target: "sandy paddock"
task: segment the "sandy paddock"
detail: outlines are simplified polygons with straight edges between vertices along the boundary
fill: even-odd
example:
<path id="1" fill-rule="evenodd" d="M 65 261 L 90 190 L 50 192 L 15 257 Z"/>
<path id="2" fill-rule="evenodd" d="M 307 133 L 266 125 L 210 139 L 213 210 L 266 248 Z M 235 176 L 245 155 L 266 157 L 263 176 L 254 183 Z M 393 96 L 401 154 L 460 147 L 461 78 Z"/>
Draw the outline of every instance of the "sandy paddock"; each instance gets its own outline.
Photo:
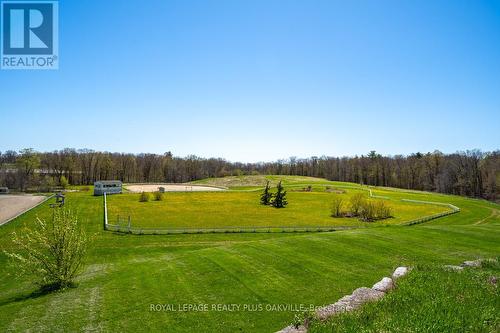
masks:
<path id="1" fill-rule="evenodd" d="M 158 191 L 158 187 L 164 187 L 166 192 L 192 192 L 215 191 L 225 191 L 225 189 L 216 187 L 208 186 L 197 185 L 185 184 L 129 184 L 124 186 L 124 188 L 131 192 L 137 193 L 144 192 L 153 192 Z"/>
<path id="2" fill-rule="evenodd" d="M 45 196 L 25 195 L 0 195 L 0 225 L 4 224 L 5 222 L 42 202 L 46 198 Z"/>

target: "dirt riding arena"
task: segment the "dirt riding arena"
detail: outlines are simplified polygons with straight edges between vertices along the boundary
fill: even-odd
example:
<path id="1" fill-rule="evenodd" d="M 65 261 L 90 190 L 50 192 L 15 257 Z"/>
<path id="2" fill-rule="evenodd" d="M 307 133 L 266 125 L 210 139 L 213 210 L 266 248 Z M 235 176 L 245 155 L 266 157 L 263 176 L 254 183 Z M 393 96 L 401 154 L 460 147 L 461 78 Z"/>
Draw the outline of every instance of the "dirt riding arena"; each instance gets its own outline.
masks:
<path id="1" fill-rule="evenodd" d="M 138 193 L 143 192 L 152 192 L 159 191 L 159 187 L 163 187 L 165 190 L 165 192 L 194 192 L 217 191 L 225 191 L 225 189 L 217 187 L 197 185 L 185 184 L 128 184 L 123 187 L 130 192 Z"/>
<path id="2" fill-rule="evenodd" d="M 22 213 L 27 210 L 35 206 L 41 202 L 46 198 L 45 196 L 25 195 L 0 195 L 0 226 L 6 222 Z"/>

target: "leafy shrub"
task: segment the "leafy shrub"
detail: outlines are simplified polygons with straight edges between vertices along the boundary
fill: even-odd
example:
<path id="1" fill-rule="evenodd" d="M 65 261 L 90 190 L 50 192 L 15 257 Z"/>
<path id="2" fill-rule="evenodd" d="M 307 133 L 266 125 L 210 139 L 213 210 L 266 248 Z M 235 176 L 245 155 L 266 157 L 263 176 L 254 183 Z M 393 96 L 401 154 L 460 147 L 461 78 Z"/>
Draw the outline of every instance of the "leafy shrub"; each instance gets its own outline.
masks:
<path id="1" fill-rule="evenodd" d="M 366 200 L 366 198 L 364 194 L 360 193 L 355 193 L 350 199 L 350 211 L 353 216 L 358 216 Z"/>
<path id="2" fill-rule="evenodd" d="M 150 201 L 150 194 L 146 192 L 142 192 L 140 196 L 140 197 L 139 201 L 142 202 L 146 202 Z"/>
<path id="3" fill-rule="evenodd" d="M 63 176 L 65 175 L 61 176 L 60 181 L 59 180 L 60 186 L 64 189 L 68 188 L 69 182 L 65 176 Z"/>
<path id="4" fill-rule="evenodd" d="M 22 251 L 18 253 L 4 253 L 12 259 L 17 271 L 21 275 L 28 275 L 33 277 L 36 283 L 49 290 L 62 289 L 70 286 L 79 272 L 87 249 L 88 239 L 85 233 L 80 227 L 77 216 L 70 211 L 63 208 L 56 208 L 51 219 L 47 221 L 37 218 L 33 228 L 23 230 L 21 234 L 13 233 L 13 241 Z"/>
<path id="5" fill-rule="evenodd" d="M 154 195 L 155 201 L 163 201 L 163 199 L 164 193 L 163 193 L 159 191 L 155 192 Z"/>
<path id="6" fill-rule="evenodd" d="M 343 198 L 338 195 L 335 195 L 332 203 L 331 214 L 332 217 L 340 217 L 344 216 L 343 208 L 343 204 L 344 202 Z"/>
<path id="7" fill-rule="evenodd" d="M 305 312 L 300 312 L 294 315 L 294 320 L 293 318 L 292 326 L 296 329 L 297 329 L 302 325 L 304 325 L 304 327 L 308 328 L 310 323 L 317 318 L 315 316 L 312 311 L 303 311 Z"/>
<path id="8" fill-rule="evenodd" d="M 362 202 L 361 208 L 359 212 L 360 219 L 364 221 L 371 221 L 375 220 L 375 209 L 374 204 L 373 202 L 369 200 L 364 200 L 366 201 Z"/>
<path id="9" fill-rule="evenodd" d="M 40 192 L 52 192 L 56 184 L 53 178 L 54 177 L 42 177 L 37 189 Z"/>
<path id="10" fill-rule="evenodd" d="M 366 221 L 372 221 L 376 220 L 385 219 L 391 217 L 391 208 L 387 205 L 385 201 L 381 200 L 371 201 L 373 200 L 364 200 L 361 205 L 361 207 L 359 215 L 361 220 Z"/>
<path id="11" fill-rule="evenodd" d="M 375 217 L 377 219 L 385 219 L 391 217 L 391 209 L 386 203 L 384 200 L 379 200 L 374 203 Z"/>

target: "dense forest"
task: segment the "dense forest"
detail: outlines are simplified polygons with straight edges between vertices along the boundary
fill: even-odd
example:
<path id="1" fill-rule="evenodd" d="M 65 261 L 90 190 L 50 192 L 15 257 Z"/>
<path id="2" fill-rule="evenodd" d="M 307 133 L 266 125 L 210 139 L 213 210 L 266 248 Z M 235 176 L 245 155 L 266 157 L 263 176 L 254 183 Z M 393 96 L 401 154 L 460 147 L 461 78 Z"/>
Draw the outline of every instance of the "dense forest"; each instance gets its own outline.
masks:
<path id="1" fill-rule="evenodd" d="M 59 185 L 62 179 L 73 185 L 90 185 L 96 180 L 117 179 L 127 182 L 185 182 L 210 177 L 220 177 L 232 175 L 273 174 L 310 176 L 326 178 L 330 180 L 345 181 L 371 185 L 431 191 L 481 198 L 500 201 L 500 151 L 485 153 L 477 150 L 447 154 L 437 151 L 430 153 L 417 153 L 409 155 L 382 156 L 373 151 L 366 155 L 350 157 L 329 157 L 291 158 L 274 162 L 246 163 L 229 162 L 220 158 L 202 158 L 194 156 L 176 157 L 169 152 L 162 155 L 156 154 L 134 154 L 101 152 L 85 149 L 66 149 L 50 152 L 37 152 L 31 149 L 25 149 L 18 152 L 12 151 L 0 152 L 0 185 L 15 189 L 44 191 Z"/>

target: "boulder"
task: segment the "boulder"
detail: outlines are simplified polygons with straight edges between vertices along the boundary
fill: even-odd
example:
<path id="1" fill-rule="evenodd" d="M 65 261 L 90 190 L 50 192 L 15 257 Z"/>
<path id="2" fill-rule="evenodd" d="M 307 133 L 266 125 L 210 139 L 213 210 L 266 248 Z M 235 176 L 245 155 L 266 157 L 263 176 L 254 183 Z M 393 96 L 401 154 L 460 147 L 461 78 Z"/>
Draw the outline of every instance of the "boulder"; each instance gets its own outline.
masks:
<path id="1" fill-rule="evenodd" d="M 350 305 L 351 305 L 353 309 L 355 309 L 359 307 L 365 303 L 368 302 L 377 300 L 381 298 L 385 295 L 385 293 L 380 291 L 369 288 L 363 287 L 356 289 L 351 296 L 350 301 Z"/>
<path id="2" fill-rule="evenodd" d="M 401 266 L 402 267 L 397 267 L 392 275 L 393 280 L 395 280 L 407 274 L 409 270 L 408 269 L 407 267 Z"/>
<path id="3" fill-rule="evenodd" d="M 367 302 L 377 300 L 383 297 L 385 294 L 384 292 L 364 287 L 356 289 L 351 295 L 344 296 L 335 303 L 322 307 L 317 309 L 315 313 L 320 320 L 324 320 L 330 317 L 339 313 L 351 311 L 356 309 Z"/>
<path id="4" fill-rule="evenodd" d="M 336 303 L 330 304 L 326 306 L 318 308 L 315 312 L 316 316 L 321 320 L 324 320 L 330 317 L 339 313 L 352 310 L 351 301 L 351 295 L 348 295 L 343 297 L 338 301 Z"/>
<path id="5" fill-rule="evenodd" d="M 447 270 L 454 271 L 461 271 L 465 268 L 461 266 L 451 265 L 446 265 L 443 267 Z"/>
<path id="6" fill-rule="evenodd" d="M 481 258 L 476 260 L 470 261 L 465 261 L 460 265 L 463 267 L 480 267 L 482 262 Z"/>
<path id="7" fill-rule="evenodd" d="M 383 292 L 387 292 L 395 287 L 392 279 L 388 277 L 384 277 L 383 279 L 373 285 L 372 289 Z"/>

